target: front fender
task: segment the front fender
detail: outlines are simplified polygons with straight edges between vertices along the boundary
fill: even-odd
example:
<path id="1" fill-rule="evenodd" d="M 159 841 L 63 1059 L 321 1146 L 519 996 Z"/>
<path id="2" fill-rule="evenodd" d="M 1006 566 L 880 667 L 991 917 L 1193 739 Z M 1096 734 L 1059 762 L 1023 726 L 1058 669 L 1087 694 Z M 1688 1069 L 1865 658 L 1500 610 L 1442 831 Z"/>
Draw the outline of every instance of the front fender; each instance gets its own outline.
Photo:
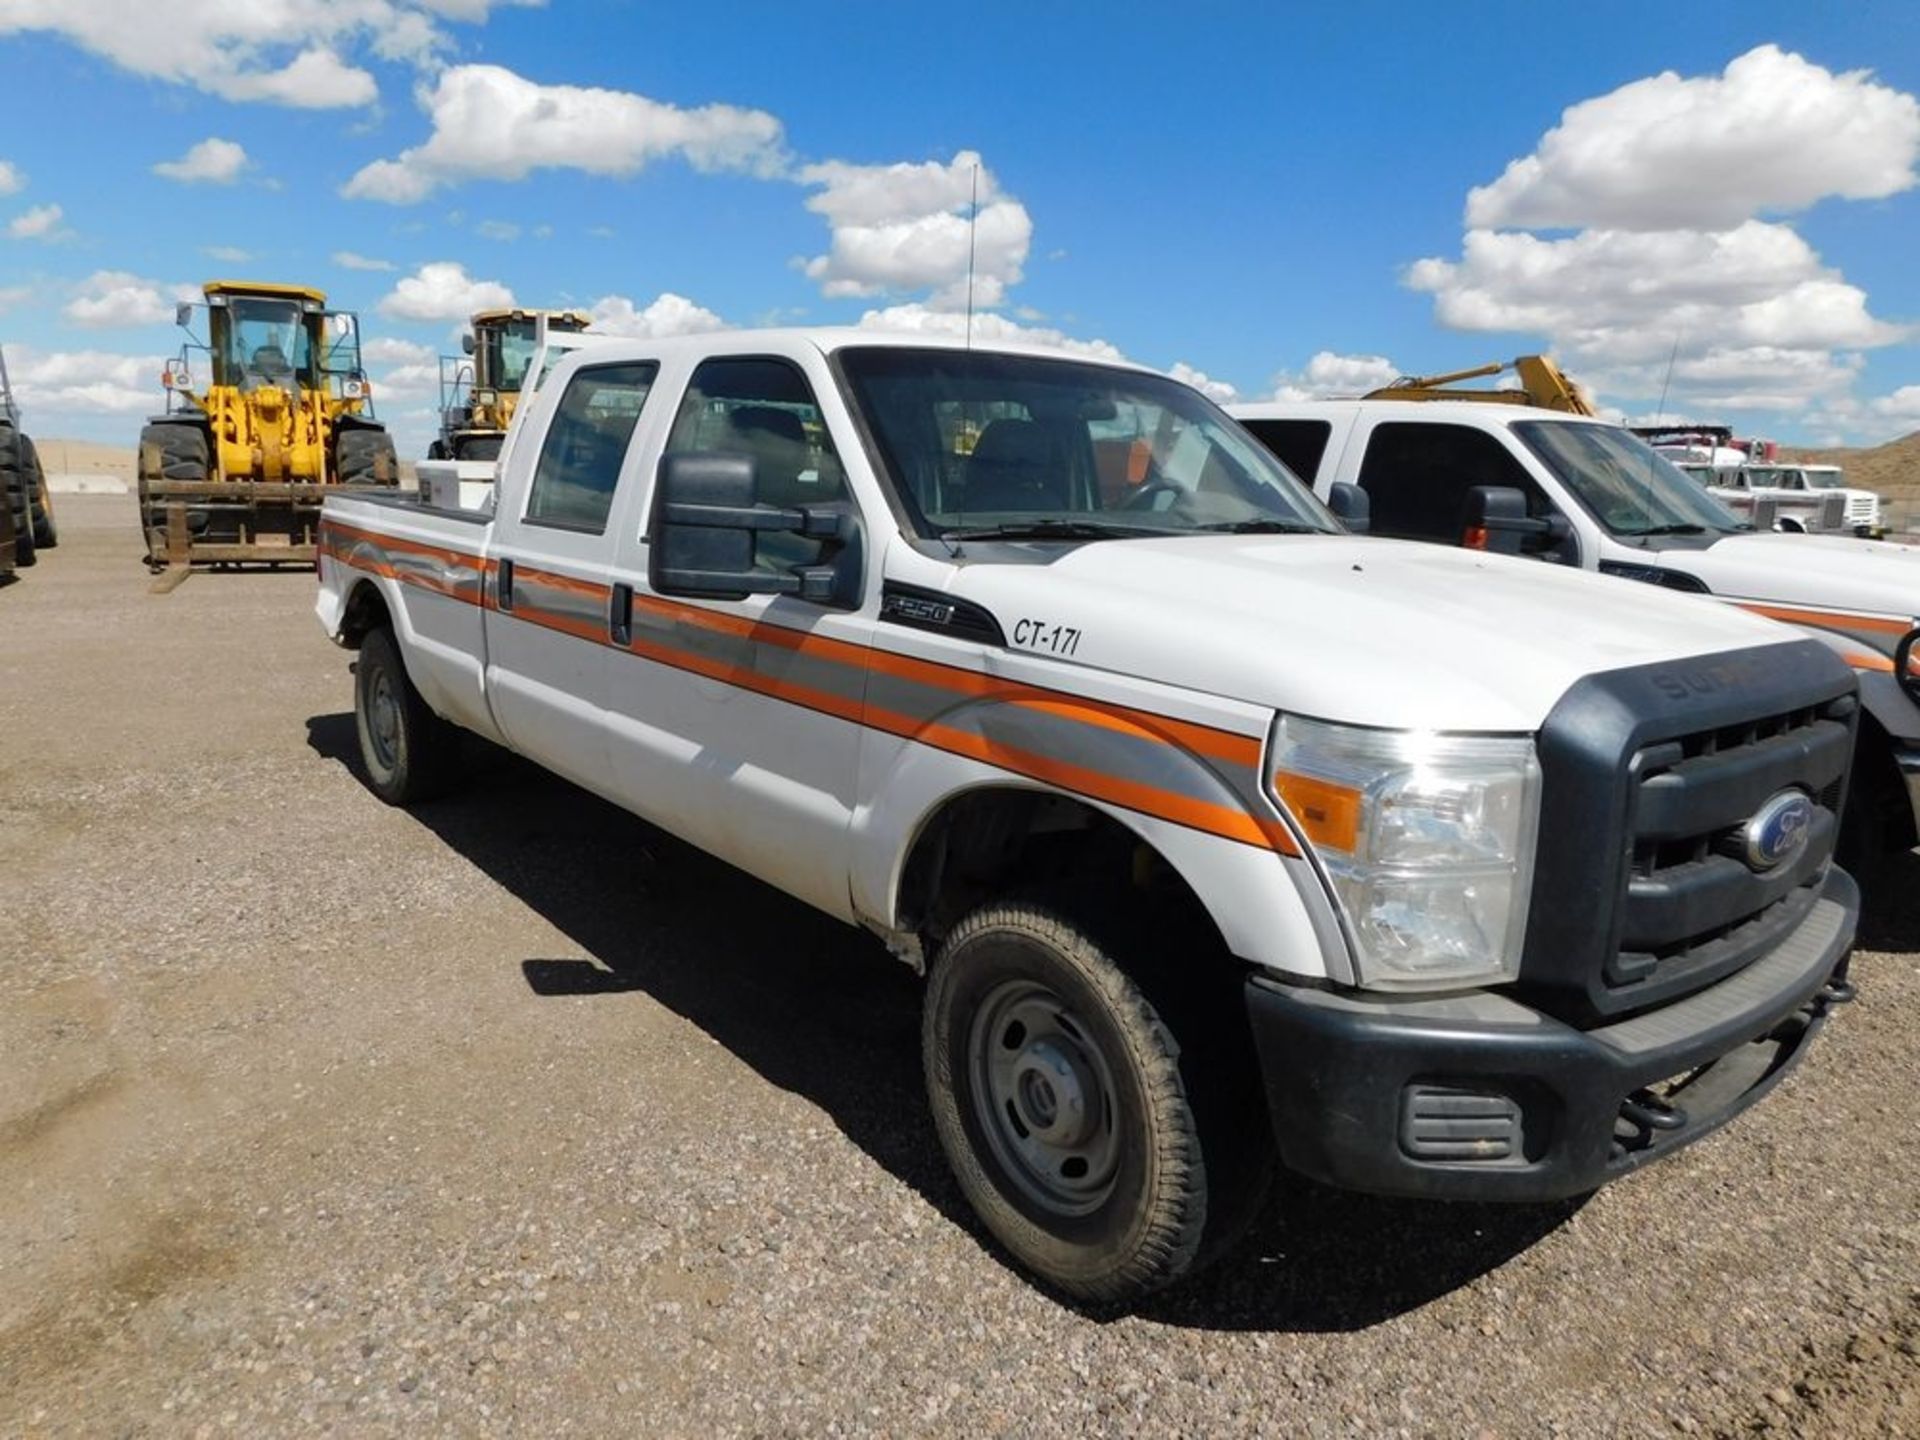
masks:
<path id="1" fill-rule="evenodd" d="M 879 928 L 897 932 L 903 924 L 902 886 L 906 862 L 925 827 L 959 796 L 986 788 L 1017 788 L 1068 796 L 1101 811 L 1155 850 L 1195 892 L 1235 956 L 1266 968 L 1309 978 L 1351 979 L 1351 965 L 1320 880 L 1300 854 L 1290 830 L 1258 795 L 1260 740 L 1219 734 L 1215 754 L 1201 755 L 1168 732 L 1156 733 L 1150 717 L 1131 717 L 1104 706 L 1050 696 L 974 698 L 921 725 L 870 728 L 861 758 L 860 804 L 854 816 L 852 899 L 856 912 Z"/>

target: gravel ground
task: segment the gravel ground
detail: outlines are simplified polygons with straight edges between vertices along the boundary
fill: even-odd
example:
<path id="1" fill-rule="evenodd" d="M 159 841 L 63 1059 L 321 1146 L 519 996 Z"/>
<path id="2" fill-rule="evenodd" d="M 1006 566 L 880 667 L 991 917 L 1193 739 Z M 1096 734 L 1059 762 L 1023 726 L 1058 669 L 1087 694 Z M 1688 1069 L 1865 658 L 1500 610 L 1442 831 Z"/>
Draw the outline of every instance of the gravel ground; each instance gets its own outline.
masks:
<path id="1" fill-rule="evenodd" d="M 0 1012 L 0 1435 L 300 1433 L 749 1434 L 815 1433 L 1920 1434 L 1920 1066 L 1920 860 L 1900 862 L 1854 970 L 1862 989 L 1793 1078 L 1726 1132 L 1581 1204 L 1525 1209 L 1420 1206 L 1290 1188 L 1228 1264 L 1129 1317 L 1065 1309 L 1012 1273 L 969 1218 L 943 1168 L 919 1092 L 915 981 L 870 943 L 536 770 L 495 756 L 464 795 L 409 815 L 380 806 L 353 778 L 348 663 L 310 619 L 310 574 L 201 575 L 164 599 L 147 595 L 128 499 L 63 497 L 63 545 L 0 595 L 0 874 L 8 877 L 11 986 Z"/>

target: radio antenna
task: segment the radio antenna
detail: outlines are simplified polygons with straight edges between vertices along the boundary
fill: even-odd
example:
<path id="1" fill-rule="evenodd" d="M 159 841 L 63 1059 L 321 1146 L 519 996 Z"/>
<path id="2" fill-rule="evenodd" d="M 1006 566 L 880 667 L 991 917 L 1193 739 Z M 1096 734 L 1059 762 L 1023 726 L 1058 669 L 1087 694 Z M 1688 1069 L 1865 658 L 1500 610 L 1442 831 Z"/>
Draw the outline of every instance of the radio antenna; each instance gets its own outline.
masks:
<path id="1" fill-rule="evenodd" d="M 1681 339 L 1680 334 L 1676 333 L 1664 379 L 1662 389 L 1656 411 L 1657 416 L 1664 417 L 1664 408 L 1677 357 L 1677 353 Z"/>
<path id="2" fill-rule="evenodd" d="M 971 177 L 967 282 L 967 298 L 965 340 L 965 346 L 970 352 L 974 297 L 975 245 L 977 226 L 978 204 L 977 197 L 979 166 L 977 162 L 972 167 Z"/>

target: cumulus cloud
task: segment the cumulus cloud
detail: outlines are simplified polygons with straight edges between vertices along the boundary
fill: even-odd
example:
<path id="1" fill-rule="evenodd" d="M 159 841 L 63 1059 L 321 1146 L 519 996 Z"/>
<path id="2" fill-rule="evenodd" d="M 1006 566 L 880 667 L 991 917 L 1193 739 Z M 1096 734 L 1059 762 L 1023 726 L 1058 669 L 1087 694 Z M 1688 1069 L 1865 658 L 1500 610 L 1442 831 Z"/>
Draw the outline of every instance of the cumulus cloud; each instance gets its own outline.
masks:
<path id="1" fill-rule="evenodd" d="M 79 293 L 64 307 L 63 313 L 71 323 L 88 328 L 121 328 L 173 323 L 176 302 L 197 298 L 191 286 L 168 286 L 124 271 L 97 271 L 80 284 Z"/>
<path id="2" fill-rule="evenodd" d="M 1237 387 L 1227 382 L 1214 379 L 1205 373 L 1183 362 L 1176 362 L 1167 372 L 1170 377 L 1200 391 L 1218 404 L 1225 405 L 1235 401 L 1240 397 Z"/>
<path id="3" fill-rule="evenodd" d="M 595 302 L 590 309 L 593 330 L 603 334 L 641 338 L 662 338 L 712 332 L 731 328 L 719 315 L 674 292 L 663 292 L 645 308 L 637 308 L 629 298 L 621 295 L 608 295 Z"/>
<path id="4" fill-rule="evenodd" d="M 1728 229 L 1759 213 L 1799 210 L 1825 197 L 1882 198 L 1913 186 L 1920 149 L 1920 101 L 1875 81 L 1867 70 L 1837 74 L 1768 43 L 1733 60 L 1721 75 L 1683 78 L 1669 70 L 1568 108 L 1531 155 L 1512 161 L 1497 181 L 1469 192 L 1466 217 L 1469 227 L 1654 229 Z"/>
<path id="5" fill-rule="evenodd" d="M 973 261 L 972 302 L 977 309 L 1002 305 L 1008 287 L 1020 281 L 1032 244 L 1032 220 L 1022 203 L 1004 194 L 977 152 L 961 151 L 945 164 L 936 161 L 863 166 L 836 160 L 805 166 L 797 174 L 802 183 L 819 187 L 805 203 L 831 226 L 831 250 L 804 262 L 804 270 L 828 298 L 861 297 L 931 291 L 926 303 L 936 310 L 962 309 L 968 302 L 968 263 Z M 977 177 L 978 212 L 969 223 Z"/>
<path id="6" fill-rule="evenodd" d="M 1812 403 L 1838 417 L 1864 363 L 1860 351 L 1910 339 L 1911 329 L 1874 315 L 1866 296 L 1777 215 L 1829 198 L 1880 198 L 1914 186 L 1920 150 L 1920 103 L 1859 71 L 1837 74 L 1773 46 L 1760 46 L 1709 77 L 1657 75 L 1571 107 L 1531 154 L 1467 197 L 1468 226 L 1458 258 L 1421 258 L 1402 272 L 1407 287 L 1431 295 L 1441 324 L 1464 331 L 1535 336 L 1612 408 L 1642 408 L 1670 385 L 1673 409 L 1790 410 Z"/>
<path id="7" fill-rule="evenodd" d="M 569 168 L 603 176 L 629 177 L 656 160 L 680 158 L 701 172 L 735 171 L 761 175 L 777 174 L 786 164 L 782 123 L 768 112 L 715 103 L 689 110 L 630 92 L 576 86 L 539 84 L 500 66 L 467 65 L 448 68 L 418 97 L 433 126 L 425 143 L 364 167 L 342 188 L 344 196 L 404 204 L 420 202 L 440 187 L 474 179 L 519 180 L 538 168 Z"/>
<path id="8" fill-rule="evenodd" d="M 135 356 L 95 351 L 50 352 L 24 347 L 9 347 L 9 367 L 18 402 L 34 416 L 64 413 L 97 414 L 140 414 L 156 409 L 161 397 L 159 377 L 166 360 L 158 354 Z M 44 429 L 45 421 L 36 418 L 36 428 Z"/>
<path id="9" fill-rule="evenodd" d="M 475 226 L 475 233 L 483 238 L 504 242 L 515 241 L 521 233 L 521 227 L 515 223 L 496 220 L 484 220 Z"/>
<path id="10" fill-rule="evenodd" d="M 30 31 L 55 34 L 129 72 L 195 88 L 234 101 L 258 101 L 302 108 L 358 107 L 372 103 L 379 94 L 372 73 L 345 57 L 361 45 L 380 60 L 430 67 L 454 44 L 440 22 L 484 23 L 497 4 L 542 3 L 538 0 L 336 0 L 329 3 L 295 4 L 280 0 L 171 0 L 162 6 L 129 0 L 0 0 L 0 35 Z"/>
<path id="11" fill-rule="evenodd" d="M 364 362 L 377 365 L 398 365 L 435 363 L 437 358 L 436 351 L 430 346 L 394 337 L 381 337 L 363 342 L 362 355 Z"/>
<path id="12" fill-rule="evenodd" d="M 424 263 L 414 274 L 399 279 L 394 290 L 378 302 L 378 311 L 389 318 L 427 322 L 465 320 L 476 310 L 511 307 L 515 302 L 512 290 L 498 281 L 474 279 L 459 262 L 444 261 Z"/>
<path id="13" fill-rule="evenodd" d="M 359 271 L 382 272 L 390 272 L 397 268 L 392 261 L 364 256 L 352 251 L 339 250 L 333 252 L 330 258 L 334 264 L 342 268 Z"/>
<path id="14" fill-rule="evenodd" d="M 225 263 L 240 264 L 249 262 L 255 258 L 254 253 L 240 247 L 224 245 L 203 246 L 203 253 L 210 258 Z"/>
<path id="15" fill-rule="evenodd" d="M 972 317 L 971 334 L 976 341 L 1033 345 L 1093 359 L 1119 361 L 1126 359 L 1120 349 L 1104 339 L 1081 340 L 1054 328 L 1021 324 L 996 313 L 977 313 Z M 966 314 L 914 302 L 865 312 L 858 323 L 860 328 L 896 334 L 962 337 L 968 333 Z"/>
<path id="16" fill-rule="evenodd" d="M 1437 317 L 1451 329 L 1544 332 L 1578 355 L 1609 360 L 1665 358 L 1676 333 L 1712 337 L 1722 344 L 1788 347 L 1874 346 L 1898 340 L 1903 331 L 1868 314 L 1865 293 L 1846 283 L 1787 225 L 1751 220 L 1727 232 L 1589 230 L 1568 238 L 1545 238 L 1522 231 L 1470 230 L 1459 262 L 1427 258 L 1408 268 L 1406 284 L 1434 296 Z"/>
<path id="17" fill-rule="evenodd" d="M 1289 402 L 1324 398 L 1357 396 L 1388 385 L 1403 373 L 1388 357 L 1366 354 L 1344 354 L 1323 350 L 1315 353 L 1300 372 L 1282 371 L 1274 378 L 1272 399 Z"/>
<path id="18" fill-rule="evenodd" d="M 210 137 L 191 146 L 179 159 L 154 164 L 152 171 L 162 177 L 186 183 L 232 184 L 250 164 L 245 148 L 238 143 L 217 137 Z"/>
<path id="19" fill-rule="evenodd" d="M 26 185 L 26 177 L 12 162 L 0 160 L 0 195 L 9 195 L 19 192 Z"/>
<path id="20" fill-rule="evenodd" d="M 64 208 L 56 203 L 31 208 L 9 222 L 8 233 L 14 239 L 35 239 L 51 242 L 66 238 L 71 232 L 62 229 L 60 223 L 64 216 Z"/>

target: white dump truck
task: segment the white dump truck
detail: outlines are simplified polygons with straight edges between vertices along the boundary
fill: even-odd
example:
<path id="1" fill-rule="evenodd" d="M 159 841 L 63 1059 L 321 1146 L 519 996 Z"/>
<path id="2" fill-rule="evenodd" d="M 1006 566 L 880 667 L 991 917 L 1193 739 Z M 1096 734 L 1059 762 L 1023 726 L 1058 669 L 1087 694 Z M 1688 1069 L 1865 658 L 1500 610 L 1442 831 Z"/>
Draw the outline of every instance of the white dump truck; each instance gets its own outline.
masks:
<path id="1" fill-rule="evenodd" d="M 1228 1245 L 1258 1207 L 1274 1160 L 1335 1185 L 1410 1196 L 1526 1200 L 1584 1192 L 1710 1132 L 1776 1084 L 1845 997 L 1858 891 L 1831 857 L 1858 717 L 1854 675 L 1825 644 L 1745 613 L 1519 560 L 1358 538 L 1203 396 L 1156 373 L 1036 352 L 831 330 L 607 342 L 565 358 L 519 417 L 487 512 L 364 493 L 327 498 L 317 611 L 326 633 L 353 650 L 360 761 L 377 796 L 409 805 L 457 779 L 460 730 L 504 745 L 853 926 L 926 975 L 923 1063 L 935 1127 L 962 1190 L 1017 1262 L 1070 1296 L 1125 1301 L 1176 1279 Z"/>
<path id="2" fill-rule="evenodd" d="M 1373 534 L 1519 554 L 1717 599 L 1802 628 L 1829 644 L 1859 673 L 1864 711 L 1847 824 L 1847 856 L 1858 864 L 1915 846 L 1920 835 L 1920 669 L 1912 654 L 1920 633 L 1920 547 L 1848 537 L 1756 532 L 1633 433 L 1600 420 L 1496 401 L 1449 400 L 1424 404 L 1372 399 L 1252 403 L 1230 407 L 1233 414 L 1323 498 L 1348 485 L 1367 503 Z"/>

